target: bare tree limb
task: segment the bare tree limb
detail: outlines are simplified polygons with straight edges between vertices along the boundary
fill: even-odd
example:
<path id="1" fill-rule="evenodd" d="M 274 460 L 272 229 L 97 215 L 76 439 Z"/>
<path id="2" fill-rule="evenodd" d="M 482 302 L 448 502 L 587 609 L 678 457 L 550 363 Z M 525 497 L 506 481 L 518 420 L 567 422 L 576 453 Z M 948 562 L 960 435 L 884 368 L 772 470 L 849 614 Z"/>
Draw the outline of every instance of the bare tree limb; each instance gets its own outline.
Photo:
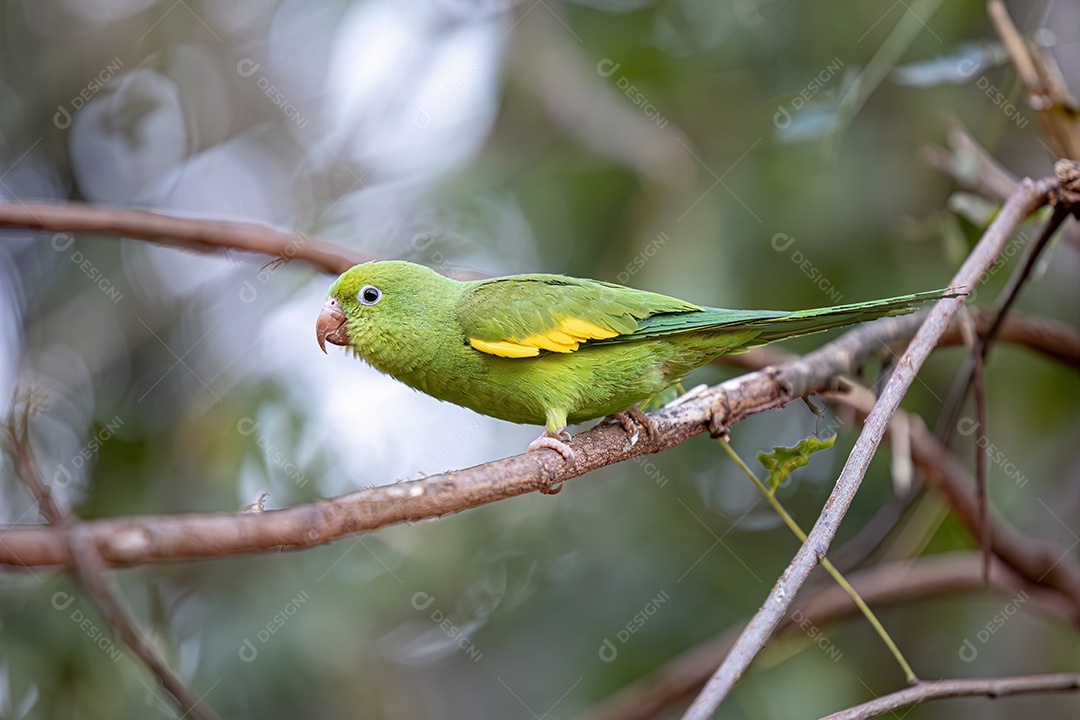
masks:
<path id="1" fill-rule="evenodd" d="M 198 720 L 216 720 L 217 715 L 178 678 L 174 675 L 152 644 L 148 641 L 108 586 L 103 576 L 105 566 L 94 544 L 83 541 L 81 526 L 75 522 L 69 508 L 52 494 L 40 475 L 39 468 L 29 441 L 28 424 L 31 403 L 27 400 L 21 419 L 15 419 L 14 408 L 5 428 L 13 451 L 16 473 L 36 497 L 40 512 L 66 543 L 72 559 L 72 570 L 82 587 L 101 610 L 114 634 L 127 645 L 173 697 L 185 716 Z"/>
<path id="2" fill-rule="evenodd" d="M 870 702 L 829 715 L 821 720 L 864 720 L 882 715 L 902 707 L 935 699 L 984 696 L 994 698 L 1022 694 L 1072 691 L 1080 688 L 1080 672 L 998 678 L 957 679 L 933 681 L 922 681 L 911 687 L 878 698 Z"/>
<path id="3" fill-rule="evenodd" d="M 355 264 L 370 261 L 372 257 L 329 243 L 312 239 L 303 234 L 285 232 L 256 223 L 180 217 L 136 209 L 97 206 L 74 202 L 48 203 L 0 202 L 0 227 L 16 227 L 58 232 L 73 232 L 82 231 L 115 234 L 169 246 L 207 250 L 227 248 L 261 253 L 286 260 L 300 259 L 327 273 L 340 274 Z"/>
<path id="4" fill-rule="evenodd" d="M 913 560 L 896 561 L 853 572 L 847 577 L 867 603 L 880 607 L 956 593 L 979 592 L 984 589 L 978 552 L 957 551 Z M 721 662 L 737 638 L 737 627 L 688 650 L 646 677 L 624 688 L 586 716 L 587 720 L 650 720 L 696 691 L 708 680 L 711 670 Z M 808 592 L 806 599 L 798 603 L 781 621 L 778 632 L 794 638 L 799 636 L 797 626 L 807 621 L 818 627 L 858 614 L 857 608 L 840 587 L 832 583 L 821 583 Z M 1062 623 L 1077 622 L 1071 605 L 1054 591 L 1031 585 L 999 560 L 992 565 L 991 583 L 986 589 L 1002 595 L 1013 595 L 1022 590 L 1032 597 L 1024 606 Z"/>
<path id="5" fill-rule="evenodd" d="M 808 538 L 773 588 L 762 607 L 752 619 L 729 654 L 684 716 L 685 720 L 705 720 L 709 718 L 766 643 L 810 573 L 826 553 L 849 507 L 892 416 L 913 380 L 916 373 L 963 302 L 961 298 L 947 298 L 937 302 L 900 360 L 866 421 L 840 476 Z M 949 284 L 954 287 L 975 287 L 980 277 L 1000 254 L 1008 239 L 1030 213 L 1048 201 L 1048 194 L 1058 185 L 1056 180 L 1022 181 Z"/>

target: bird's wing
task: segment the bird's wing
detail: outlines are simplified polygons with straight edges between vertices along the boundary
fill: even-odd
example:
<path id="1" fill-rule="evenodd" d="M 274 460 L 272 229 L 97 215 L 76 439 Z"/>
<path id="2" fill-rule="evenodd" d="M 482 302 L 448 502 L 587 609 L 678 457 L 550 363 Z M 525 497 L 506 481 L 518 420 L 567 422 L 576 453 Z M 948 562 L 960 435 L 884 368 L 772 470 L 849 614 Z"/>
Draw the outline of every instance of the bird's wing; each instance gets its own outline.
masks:
<path id="1" fill-rule="evenodd" d="M 588 341 L 611 340 L 636 333 L 640 321 L 659 315 L 700 312 L 700 307 L 677 299 L 602 282 L 552 275 L 533 274 L 512 276 L 477 282 L 464 296 L 458 308 L 458 319 L 471 346 L 478 351 L 501 357 L 518 358 L 534 357 L 544 352 L 571 353 Z"/>

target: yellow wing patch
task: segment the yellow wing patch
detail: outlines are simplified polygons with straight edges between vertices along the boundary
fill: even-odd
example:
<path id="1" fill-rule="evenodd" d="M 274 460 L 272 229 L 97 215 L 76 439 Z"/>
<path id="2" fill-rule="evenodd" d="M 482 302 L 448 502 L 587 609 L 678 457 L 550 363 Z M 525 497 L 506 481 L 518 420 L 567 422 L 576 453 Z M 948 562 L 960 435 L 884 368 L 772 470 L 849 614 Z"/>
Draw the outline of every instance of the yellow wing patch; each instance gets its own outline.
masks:
<path id="1" fill-rule="evenodd" d="M 474 338 L 470 338 L 470 344 L 473 348 L 482 352 L 500 357 L 516 358 L 529 357 L 538 355 L 540 350 L 538 347 L 528 347 L 512 342 L 488 342 Z"/>
<path id="2" fill-rule="evenodd" d="M 490 342 L 470 337 L 470 344 L 476 350 L 501 357 L 514 358 L 533 357 L 538 355 L 541 350 L 564 353 L 576 351 L 582 342 L 595 339 L 606 339 L 618 336 L 618 332 L 604 328 L 579 318 L 565 317 L 559 319 L 556 327 L 541 333 L 537 333 L 523 338 L 514 338 L 504 341 Z"/>

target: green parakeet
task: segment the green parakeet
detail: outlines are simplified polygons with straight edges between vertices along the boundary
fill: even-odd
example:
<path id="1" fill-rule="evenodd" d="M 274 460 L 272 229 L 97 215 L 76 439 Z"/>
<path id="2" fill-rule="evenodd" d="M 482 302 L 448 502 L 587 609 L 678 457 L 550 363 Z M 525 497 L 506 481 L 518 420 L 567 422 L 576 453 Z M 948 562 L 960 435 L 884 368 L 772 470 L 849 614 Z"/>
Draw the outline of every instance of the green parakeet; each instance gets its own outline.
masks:
<path id="1" fill-rule="evenodd" d="M 445 277 L 426 267 L 403 261 L 380 261 L 354 266 L 334 281 L 316 324 L 317 340 L 325 353 L 325 342 L 347 347 L 375 368 L 424 393 L 514 423 L 546 425 L 546 432 L 528 448 L 550 447 L 572 460 L 565 425 L 613 415 L 630 431 L 634 429 L 626 413 L 641 421 L 636 405 L 680 381 L 687 372 L 724 354 L 743 352 L 749 347 L 887 316 L 912 312 L 918 303 L 956 293 L 934 291 L 869 302 L 793 312 L 731 310 L 697 306 L 683 300 L 600 281 L 545 274 L 526 274 L 466 282 Z"/>

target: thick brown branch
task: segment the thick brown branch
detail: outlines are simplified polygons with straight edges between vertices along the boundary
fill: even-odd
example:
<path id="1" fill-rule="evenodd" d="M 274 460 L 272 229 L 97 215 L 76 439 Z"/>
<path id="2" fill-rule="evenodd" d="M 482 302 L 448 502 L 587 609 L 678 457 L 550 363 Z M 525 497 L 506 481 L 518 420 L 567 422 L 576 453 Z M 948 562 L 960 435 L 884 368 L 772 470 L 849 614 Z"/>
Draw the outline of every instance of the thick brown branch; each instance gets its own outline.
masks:
<path id="1" fill-rule="evenodd" d="M 129 208 L 95 206 L 74 202 L 50 203 L 0 202 L 0 227 L 28 228 L 56 232 L 74 232 L 81 231 L 114 234 L 171 246 L 209 250 L 226 248 L 260 253 L 288 260 L 295 259 L 304 260 L 320 270 L 333 274 L 339 274 L 356 264 L 369 261 L 371 257 L 339 246 L 254 223 L 180 217 Z"/>
<path id="2" fill-rule="evenodd" d="M 912 561 L 897 561 L 850 573 L 849 580 L 866 602 L 876 608 L 955 593 L 990 591 L 1005 595 L 1014 595 L 1023 589 L 1032 599 L 1024 606 L 1062 622 L 1076 621 L 1071 606 L 1052 591 L 1029 585 L 1021 577 L 999 562 L 993 565 L 989 587 L 984 585 L 977 552 L 959 551 L 953 553 L 931 556 Z M 588 720 L 649 720 L 699 690 L 733 645 L 739 628 L 726 632 L 685 652 L 644 679 L 626 687 L 588 715 Z M 783 619 L 778 629 L 794 639 L 800 632 L 795 626 L 807 621 L 818 627 L 858 614 L 857 608 L 842 588 L 830 582 L 819 585 Z"/>
<path id="3" fill-rule="evenodd" d="M 1080 689 L 1080 672 L 998 678 L 984 678 L 922 681 L 911 687 L 877 698 L 870 702 L 829 715 L 821 720 L 863 720 L 883 715 L 899 708 L 935 699 L 983 696 L 993 698 L 1022 694 L 1072 691 Z"/>

